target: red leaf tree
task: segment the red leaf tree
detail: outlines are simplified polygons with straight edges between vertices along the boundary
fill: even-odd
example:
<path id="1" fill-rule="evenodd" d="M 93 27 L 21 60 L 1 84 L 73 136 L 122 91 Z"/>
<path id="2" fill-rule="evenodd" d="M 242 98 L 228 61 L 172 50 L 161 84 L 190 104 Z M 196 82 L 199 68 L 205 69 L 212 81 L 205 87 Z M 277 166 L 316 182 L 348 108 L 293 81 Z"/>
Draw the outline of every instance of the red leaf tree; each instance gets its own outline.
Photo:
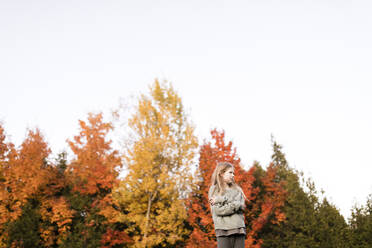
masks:
<path id="1" fill-rule="evenodd" d="M 270 223 L 278 223 L 284 219 L 284 214 L 280 211 L 283 205 L 285 194 L 281 182 L 275 182 L 275 170 L 271 164 L 265 173 L 257 173 L 258 166 L 253 166 L 247 171 L 242 168 L 240 164 L 240 159 L 237 154 L 236 148 L 233 148 L 231 141 L 225 143 L 225 135 L 224 131 L 218 131 L 215 129 L 211 131 L 212 141 L 206 142 L 200 147 L 200 154 L 198 171 L 198 180 L 194 190 L 187 200 L 188 216 L 188 221 L 193 229 L 189 239 L 187 242 L 186 247 L 190 248 L 195 247 L 217 247 L 214 228 L 210 206 L 208 200 L 208 192 L 210 185 L 211 176 L 218 162 L 228 162 L 234 165 L 235 173 L 235 180 L 242 188 L 248 200 L 246 203 L 245 219 L 247 228 L 246 247 L 250 247 L 259 248 L 262 243 L 258 236 L 265 224 Z"/>
<path id="2" fill-rule="evenodd" d="M 74 141 L 67 141 L 75 155 L 75 159 L 68 166 L 68 175 L 70 175 L 73 187 L 73 192 L 77 192 L 82 195 L 88 196 L 91 202 L 86 203 L 85 210 L 87 216 L 85 225 L 89 227 L 96 228 L 103 225 L 106 230 L 102 237 L 101 243 L 103 247 L 119 244 L 124 244 L 129 242 L 129 237 L 123 230 L 112 230 L 112 227 L 119 222 L 118 217 L 121 213 L 118 209 L 118 204 L 112 196 L 113 189 L 117 187 L 119 182 L 117 169 L 122 167 L 121 159 L 117 150 L 111 148 L 112 141 L 107 139 L 107 135 L 114 128 L 110 122 L 104 122 L 102 113 L 96 114 L 89 113 L 88 119 L 88 123 L 80 120 L 80 134 L 74 137 Z M 103 220 L 98 216 L 105 216 Z M 100 221 L 96 221 L 96 219 L 101 219 Z"/>

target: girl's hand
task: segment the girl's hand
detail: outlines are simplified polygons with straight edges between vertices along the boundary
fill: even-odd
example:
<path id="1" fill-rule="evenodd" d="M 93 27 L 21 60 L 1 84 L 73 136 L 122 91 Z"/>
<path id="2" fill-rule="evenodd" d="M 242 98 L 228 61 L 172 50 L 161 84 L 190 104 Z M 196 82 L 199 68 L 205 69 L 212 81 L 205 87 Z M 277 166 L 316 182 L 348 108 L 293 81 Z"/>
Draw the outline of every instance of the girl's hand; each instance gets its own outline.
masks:
<path id="1" fill-rule="evenodd" d="M 211 205 L 214 205 L 215 201 L 214 197 L 212 197 L 209 201 Z"/>

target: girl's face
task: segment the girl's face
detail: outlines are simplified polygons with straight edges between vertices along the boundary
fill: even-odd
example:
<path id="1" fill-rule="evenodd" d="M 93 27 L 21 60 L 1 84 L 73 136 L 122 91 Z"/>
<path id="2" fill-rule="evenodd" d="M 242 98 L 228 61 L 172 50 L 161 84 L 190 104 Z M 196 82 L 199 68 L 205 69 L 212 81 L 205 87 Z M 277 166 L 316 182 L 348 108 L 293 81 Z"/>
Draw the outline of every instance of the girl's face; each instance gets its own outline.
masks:
<path id="1" fill-rule="evenodd" d="M 234 178 L 234 169 L 230 167 L 230 168 L 227 169 L 222 175 L 223 179 L 225 183 L 232 183 Z"/>

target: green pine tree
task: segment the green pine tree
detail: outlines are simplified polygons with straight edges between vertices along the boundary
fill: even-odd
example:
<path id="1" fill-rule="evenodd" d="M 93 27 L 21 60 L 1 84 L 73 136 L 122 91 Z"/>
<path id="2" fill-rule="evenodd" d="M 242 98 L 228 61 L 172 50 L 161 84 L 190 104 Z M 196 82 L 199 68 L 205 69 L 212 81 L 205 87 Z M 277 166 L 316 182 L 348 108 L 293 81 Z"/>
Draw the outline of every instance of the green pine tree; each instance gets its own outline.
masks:
<path id="1" fill-rule="evenodd" d="M 322 202 L 319 206 L 317 210 L 317 221 L 318 225 L 317 232 L 318 230 L 317 237 L 322 248 L 349 248 L 350 244 L 349 240 L 350 236 L 348 226 L 344 218 L 336 207 L 325 198 L 324 197 Z"/>
<path id="2" fill-rule="evenodd" d="M 359 207 L 355 205 L 352 209 L 352 213 L 349 222 L 350 227 L 351 231 L 351 247 L 360 248 L 368 248 L 372 247 L 372 194 L 370 194 L 367 199 L 367 202 L 365 206 L 361 206 Z"/>
<path id="3" fill-rule="evenodd" d="M 300 181 L 303 175 L 303 174 L 289 167 L 285 155 L 282 151 L 282 146 L 275 141 L 274 141 L 272 136 L 272 146 L 273 148 L 272 161 L 277 168 L 277 181 L 286 181 L 286 189 L 288 193 L 284 208 L 284 212 L 287 220 L 279 225 L 268 225 L 263 232 L 262 237 L 264 242 L 262 247 L 279 248 L 298 248 L 307 247 L 311 248 L 320 247 L 319 243 L 316 239 L 316 215 L 314 202 L 304 190 L 301 186 Z"/>
<path id="4" fill-rule="evenodd" d="M 284 211 L 286 215 L 286 221 L 280 225 L 271 225 L 265 230 L 263 247 L 293 248 L 302 247 L 340 248 L 349 247 L 349 240 L 350 234 L 346 223 L 344 217 L 340 214 L 338 209 L 325 198 L 320 202 L 314 182 L 310 179 L 305 180 L 302 172 L 297 171 L 290 167 L 282 150 L 282 146 L 275 141 L 272 136 L 272 144 L 273 150 L 272 161 L 278 170 L 278 176 L 277 181 L 286 181 L 286 189 L 289 193 L 284 207 Z"/>
<path id="5" fill-rule="evenodd" d="M 16 247 L 29 248 L 40 247 L 41 242 L 39 229 L 41 217 L 38 211 L 38 202 L 30 200 L 22 208 L 22 215 L 16 220 L 12 222 L 8 223 L 8 232 L 9 236 L 5 243 L 6 243 L 7 247 L 12 247 L 16 244 Z"/>

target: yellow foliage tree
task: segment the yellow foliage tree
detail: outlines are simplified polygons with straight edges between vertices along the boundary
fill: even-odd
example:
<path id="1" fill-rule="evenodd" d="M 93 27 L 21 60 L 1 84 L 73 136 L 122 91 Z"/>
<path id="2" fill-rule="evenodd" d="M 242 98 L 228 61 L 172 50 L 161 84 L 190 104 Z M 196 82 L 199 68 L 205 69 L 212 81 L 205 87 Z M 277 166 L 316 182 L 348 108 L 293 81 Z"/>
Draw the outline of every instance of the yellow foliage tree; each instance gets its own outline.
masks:
<path id="1" fill-rule="evenodd" d="M 128 230 L 134 241 L 133 247 L 144 247 L 165 246 L 166 244 L 177 245 L 188 233 L 184 225 L 187 213 L 186 213 L 184 200 L 193 180 L 190 168 L 193 162 L 197 146 L 197 139 L 194 135 L 194 127 L 188 120 L 180 98 L 171 85 L 165 82 L 161 84 L 156 80 L 154 84 L 150 86 L 150 97 L 143 94 L 139 97 L 135 112 L 129 120 L 129 126 L 135 134 L 135 139 L 126 153 L 125 158 L 128 173 L 126 177 L 121 183 L 117 197 L 126 210 L 126 214 L 122 216 L 122 221 L 127 222 L 129 226 Z"/>

